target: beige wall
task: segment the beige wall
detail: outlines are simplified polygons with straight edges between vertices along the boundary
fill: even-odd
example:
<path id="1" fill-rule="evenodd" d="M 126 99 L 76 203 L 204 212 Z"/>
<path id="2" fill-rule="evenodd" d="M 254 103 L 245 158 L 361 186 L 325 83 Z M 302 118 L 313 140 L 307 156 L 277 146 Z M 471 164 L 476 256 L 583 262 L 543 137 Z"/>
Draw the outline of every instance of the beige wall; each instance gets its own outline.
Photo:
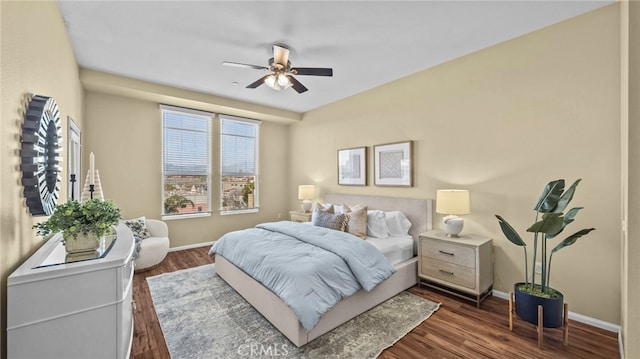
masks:
<path id="1" fill-rule="evenodd" d="M 629 265 L 621 277 L 617 264 L 620 260 L 621 157 L 620 152 L 620 116 L 620 15 L 616 4 L 465 57 L 305 114 L 303 122 L 290 126 L 265 122 L 261 129 L 261 212 L 254 214 L 169 221 L 172 247 L 214 240 L 223 233 L 287 215 L 287 211 L 298 207 L 295 191 L 297 184 L 316 183 L 323 193 L 331 191 L 411 197 L 434 197 L 436 189 L 447 187 L 469 188 L 472 192 L 472 214 L 466 217 L 466 231 L 493 236 L 495 248 L 496 289 L 509 292 L 511 284 L 522 279 L 521 252 L 505 242 L 492 215 L 500 213 L 522 232 L 533 220 L 533 211 L 529 211 L 546 181 L 557 178 L 584 178 L 573 204 L 585 207 L 572 228 L 597 227 L 597 231 L 555 257 L 552 285 L 564 291 L 572 311 L 619 324 L 622 302 L 623 334 L 635 339 L 640 331 L 638 292 L 640 246 L 630 239 L 622 255 Z M 0 7 L 1 24 L 0 93 L 1 106 L 0 203 L 1 342 L 0 355 L 6 353 L 6 277 L 43 242 L 30 229 L 37 220 L 28 214 L 21 191 L 18 155 L 21 114 L 25 93 L 33 92 L 54 97 L 60 108 L 66 137 L 66 115 L 72 116 L 83 130 L 84 161 L 93 150 L 106 195 L 122 207 L 125 217 L 144 215 L 155 219 L 160 217 L 160 116 L 157 101 L 114 95 L 91 89 L 86 92 L 84 105 L 77 67 L 61 16 L 54 2 L 1 2 Z M 414 188 L 342 187 L 336 184 L 336 149 L 408 140 L 415 140 L 415 184 Z M 636 120 L 639 112 L 637 68 L 631 68 L 630 117 Z M 637 158 L 639 131 L 629 123 L 629 158 Z M 638 343 L 627 341 L 627 357 L 639 356 Z M 629 163 L 629 182 L 637 183 L 639 166 Z M 639 28 L 637 10 L 631 12 L 631 33 Z M 629 238 L 637 237 L 639 222 L 629 222 Z M 638 46 L 630 46 L 630 58 L 637 62 Z M 638 213 L 638 203 L 629 201 L 629 214 Z M 276 112 L 274 116 L 297 120 L 293 114 Z M 163 103 L 185 105 L 171 102 L 173 93 Z M 369 179 L 374 174 L 370 158 Z M 66 198 L 66 186 L 62 186 L 62 198 Z"/>
<path id="2" fill-rule="evenodd" d="M 67 116 L 71 116 L 82 127 L 82 89 L 79 81 L 77 66 L 62 18 L 54 1 L 38 2 L 13 2 L 1 1 L 0 5 L 1 13 L 1 64 L 0 68 L 1 84 L 1 122 L 0 143 L 2 147 L 0 154 L 0 214 L 0 258 L 2 317 L 1 325 L 2 347 L 0 353 L 4 358 L 6 351 L 6 288 L 7 276 L 26 258 L 42 244 L 42 239 L 35 236 L 31 226 L 40 219 L 31 217 L 26 207 L 20 183 L 19 156 L 22 113 L 25 108 L 25 95 L 31 92 L 52 97 L 56 100 L 61 114 L 63 135 L 66 139 Z M 62 182 L 61 198 L 66 198 L 66 182 Z M 63 153 L 63 167 L 66 160 L 66 149 Z M 67 175 L 66 169 L 61 175 L 64 180 Z"/>
<path id="3" fill-rule="evenodd" d="M 85 124 L 83 155 L 87 158 L 89 152 L 94 152 L 95 161 L 106 198 L 111 199 L 120 207 L 125 218 L 141 216 L 159 219 L 161 215 L 161 115 L 157 102 L 91 91 L 85 93 Z M 223 234 L 233 230 L 245 228 L 261 222 L 277 220 L 279 213 L 283 218 L 288 215 L 287 197 L 290 193 L 287 178 L 288 168 L 286 159 L 288 148 L 288 125 L 265 121 L 260 128 L 260 154 L 259 171 L 260 213 L 220 216 L 215 209 L 211 217 L 174 220 L 167 221 L 169 228 L 172 247 L 183 246 L 216 240 Z M 219 183 L 214 176 L 219 175 L 218 160 L 220 155 L 218 144 L 219 123 L 216 119 L 213 128 L 213 160 L 212 203 L 216 206 L 219 201 Z"/>
<path id="4" fill-rule="evenodd" d="M 471 191 L 472 213 L 465 218 L 465 230 L 495 238 L 495 289 L 508 293 L 514 283 L 524 279 L 522 251 L 505 240 L 493 215 L 502 214 L 525 236 L 524 230 L 533 222 L 534 213 L 531 209 L 544 185 L 555 178 L 583 179 L 572 205 L 585 207 L 572 226 L 574 230 L 594 226 L 597 231 L 556 255 L 551 280 L 552 285 L 565 293 L 571 311 L 613 323 L 620 322 L 620 186 L 620 71 L 618 6 L 614 5 L 564 22 L 425 71 L 307 113 L 300 124 L 291 125 L 291 184 L 316 183 L 322 192 L 345 192 L 406 197 L 434 197 L 438 188 L 466 188 Z M 369 145 L 413 139 L 415 183 L 414 188 L 342 187 L 336 184 L 336 149 Z M 373 160 L 369 160 L 369 179 L 373 178 Z M 442 216 L 437 215 L 434 222 L 438 227 Z M 295 206 L 298 200 L 291 198 L 290 206 Z"/>

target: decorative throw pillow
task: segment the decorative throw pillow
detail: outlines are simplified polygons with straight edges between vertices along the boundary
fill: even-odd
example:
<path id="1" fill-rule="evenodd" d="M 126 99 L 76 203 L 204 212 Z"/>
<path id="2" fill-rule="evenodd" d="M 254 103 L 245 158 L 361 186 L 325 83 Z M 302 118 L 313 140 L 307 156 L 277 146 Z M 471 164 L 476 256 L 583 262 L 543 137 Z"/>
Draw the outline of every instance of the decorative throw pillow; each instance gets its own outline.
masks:
<path id="1" fill-rule="evenodd" d="M 407 235 L 412 225 L 410 221 L 406 217 L 404 214 L 398 211 L 391 211 L 389 212 L 385 212 L 385 217 L 390 236 L 403 236 Z"/>
<path id="2" fill-rule="evenodd" d="M 348 209 L 348 206 L 343 204 L 334 204 L 333 207 L 333 213 L 338 214 L 347 213 Z"/>
<path id="3" fill-rule="evenodd" d="M 317 203 L 316 208 L 313 210 L 312 215 L 311 222 L 314 223 L 317 217 L 317 213 L 319 212 L 334 213 L 334 208 L 332 204 L 323 204 Z"/>
<path id="4" fill-rule="evenodd" d="M 365 239 L 367 234 L 367 206 L 363 206 L 359 205 L 351 207 L 344 205 L 344 209 L 348 217 L 346 231 L 362 239 Z"/>
<path id="5" fill-rule="evenodd" d="M 323 211 L 318 211 L 315 220 L 313 221 L 313 225 L 332 229 L 340 231 L 344 231 L 347 223 L 347 214 L 334 214 Z"/>
<path id="6" fill-rule="evenodd" d="M 371 237 L 379 238 L 383 239 L 388 238 L 389 232 L 386 221 L 384 212 L 380 210 L 367 210 L 367 235 Z"/>
<path id="7" fill-rule="evenodd" d="M 123 221 L 130 228 L 133 233 L 134 237 L 138 237 L 141 239 L 149 238 L 151 235 L 146 226 L 146 218 L 144 216 L 137 218 Z"/>

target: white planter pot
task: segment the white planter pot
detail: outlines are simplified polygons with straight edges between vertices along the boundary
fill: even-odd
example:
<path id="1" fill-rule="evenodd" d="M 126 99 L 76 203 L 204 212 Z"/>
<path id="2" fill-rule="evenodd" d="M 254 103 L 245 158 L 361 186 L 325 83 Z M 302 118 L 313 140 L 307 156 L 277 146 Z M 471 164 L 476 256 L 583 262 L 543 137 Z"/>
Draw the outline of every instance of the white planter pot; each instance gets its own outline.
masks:
<path id="1" fill-rule="evenodd" d="M 95 251 L 99 247 L 100 243 L 100 238 L 90 233 L 87 236 L 81 233 L 75 238 L 65 238 L 65 249 L 67 253 L 78 253 Z"/>

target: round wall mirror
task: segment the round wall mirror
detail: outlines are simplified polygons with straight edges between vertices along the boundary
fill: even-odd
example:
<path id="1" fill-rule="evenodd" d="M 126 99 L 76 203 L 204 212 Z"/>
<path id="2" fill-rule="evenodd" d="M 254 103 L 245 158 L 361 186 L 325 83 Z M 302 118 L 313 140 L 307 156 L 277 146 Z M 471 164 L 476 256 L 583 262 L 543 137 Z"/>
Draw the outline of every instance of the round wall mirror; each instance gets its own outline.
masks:
<path id="1" fill-rule="evenodd" d="M 31 98 L 26 112 L 22 129 L 21 167 L 23 188 L 27 206 L 33 216 L 52 214 L 59 196 L 60 168 L 61 131 L 59 110 L 54 99 L 49 97 L 35 95 Z"/>

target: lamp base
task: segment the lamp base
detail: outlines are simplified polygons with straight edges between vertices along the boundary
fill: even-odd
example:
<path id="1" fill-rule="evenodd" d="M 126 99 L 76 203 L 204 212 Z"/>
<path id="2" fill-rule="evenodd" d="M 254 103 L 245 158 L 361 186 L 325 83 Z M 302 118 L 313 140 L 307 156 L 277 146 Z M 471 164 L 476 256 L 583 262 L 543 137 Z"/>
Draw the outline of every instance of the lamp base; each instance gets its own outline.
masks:
<path id="1" fill-rule="evenodd" d="M 306 212 L 310 212 L 312 205 L 312 201 L 308 200 L 303 200 L 301 203 L 301 207 L 303 212 L 308 213 Z"/>
<path id="2" fill-rule="evenodd" d="M 447 237 L 454 238 L 459 238 L 459 234 L 462 230 L 464 225 L 464 221 L 461 217 L 454 215 L 448 215 L 443 218 L 444 229 L 444 233 L 445 231 Z"/>

